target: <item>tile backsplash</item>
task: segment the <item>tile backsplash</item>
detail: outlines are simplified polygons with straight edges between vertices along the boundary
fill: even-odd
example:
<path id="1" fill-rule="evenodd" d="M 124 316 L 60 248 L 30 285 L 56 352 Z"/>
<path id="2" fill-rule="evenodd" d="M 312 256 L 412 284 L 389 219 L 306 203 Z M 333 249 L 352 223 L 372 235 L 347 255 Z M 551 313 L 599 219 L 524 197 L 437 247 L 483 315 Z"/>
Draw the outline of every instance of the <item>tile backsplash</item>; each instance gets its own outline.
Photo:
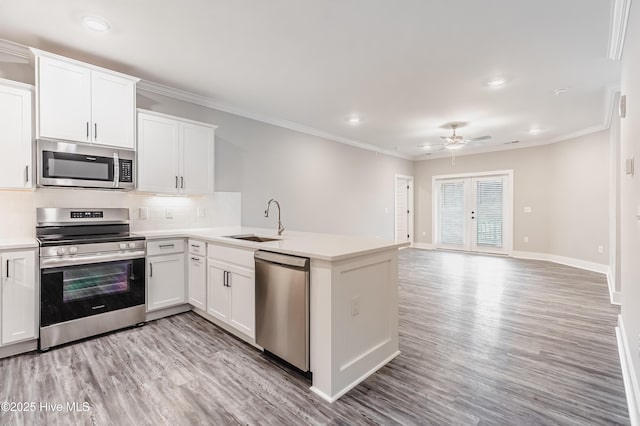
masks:
<path id="1" fill-rule="evenodd" d="M 31 237 L 35 236 L 36 207 L 67 207 L 90 208 L 123 207 L 130 209 L 131 231 L 226 226 L 239 226 L 241 219 L 241 194 L 237 192 L 217 192 L 210 196 L 188 197 L 178 197 L 160 196 L 130 192 L 68 189 L 39 189 L 35 191 L 0 191 L 0 238 L 16 238 Z M 147 208 L 148 219 L 140 219 L 140 208 Z M 168 212 L 173 218 L 167 218 Z"/>

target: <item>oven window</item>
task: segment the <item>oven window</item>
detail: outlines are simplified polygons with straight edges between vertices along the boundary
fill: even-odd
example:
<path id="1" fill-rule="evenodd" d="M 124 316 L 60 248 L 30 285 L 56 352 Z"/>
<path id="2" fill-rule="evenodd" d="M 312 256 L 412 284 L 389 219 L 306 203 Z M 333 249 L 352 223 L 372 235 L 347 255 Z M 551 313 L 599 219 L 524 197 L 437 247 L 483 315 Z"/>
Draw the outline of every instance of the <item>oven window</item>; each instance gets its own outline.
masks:
<path id="1" fill-rule="evenodd" d="M 93 265 L 85 267 L 69 269 L 63 271 L 63 302 L 65 303 L 105 295 L 112 295 L 129 291 L 129 278 L 131 274 L 132 265 L 132 261 L 98 265 Z"/>

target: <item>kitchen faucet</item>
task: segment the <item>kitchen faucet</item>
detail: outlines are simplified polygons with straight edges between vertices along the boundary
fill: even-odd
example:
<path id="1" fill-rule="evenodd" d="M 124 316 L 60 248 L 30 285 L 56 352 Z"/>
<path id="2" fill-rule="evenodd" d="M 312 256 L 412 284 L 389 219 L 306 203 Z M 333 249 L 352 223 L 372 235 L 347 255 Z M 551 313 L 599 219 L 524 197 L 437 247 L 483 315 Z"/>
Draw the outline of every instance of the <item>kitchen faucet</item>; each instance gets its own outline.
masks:
<path id="1" fill-rule="evenodd" d="M 277 232 L 279 236 L 280 236 L 285 229 L 282 225 L 281 220 L 281 210 L 280 205 L 278 201 L 274 199 L 270 199 L 268 202 L 267 208 L 265 211 L 265 217 L 269 217 L 269 209 L 272 202 L 274 202 L 276 205 L 278 209 L 278 228 Z"/>

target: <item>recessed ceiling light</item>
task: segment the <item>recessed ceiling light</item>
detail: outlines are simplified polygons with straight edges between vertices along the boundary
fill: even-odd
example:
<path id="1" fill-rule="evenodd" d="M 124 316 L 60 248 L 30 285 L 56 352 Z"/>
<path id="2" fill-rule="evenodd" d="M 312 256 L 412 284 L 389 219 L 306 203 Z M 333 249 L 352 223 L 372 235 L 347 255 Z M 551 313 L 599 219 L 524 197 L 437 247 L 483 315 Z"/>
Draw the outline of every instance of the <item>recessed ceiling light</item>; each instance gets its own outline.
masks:
<path id="1" fill-rule="evenodd" d="M 110 25 L 107 21 L 102 18 L 95 16 L 85 16 L 83 20 L 84 25 L 94 31 L 99 32 L 105 32 L 110 29 Z"/>
<path id="2" fill-rule="evenodd" d="M 487 86 L 491 88 L 498 88 L 504 86 L 506 83 L 506 79 L 503 77 L 496 77 L 489 79 L 486 83 Z"/>
<path id="3" fill-rule="evenodd" d="M 558 88 L 554 89 L 554 93 L 555 95 L 559 95 L 567 93 L 570 89 L 566 87 L 562 88 Z"/>
<path id="4" fill-rule="evenodd" d="M 356 116 L 353 116 L 349 117 L 345 120 L 351 125 L 356 126 L 360 124 L 361 124 L 362 120 L 360 117 Z"/>
<path id="5" fill-rule="evenodd" d="M 534 135 L 540 134 L 543 131 L 540 128 L 536 127 L 532 127 L 528 132 L 529 134 Z"/>

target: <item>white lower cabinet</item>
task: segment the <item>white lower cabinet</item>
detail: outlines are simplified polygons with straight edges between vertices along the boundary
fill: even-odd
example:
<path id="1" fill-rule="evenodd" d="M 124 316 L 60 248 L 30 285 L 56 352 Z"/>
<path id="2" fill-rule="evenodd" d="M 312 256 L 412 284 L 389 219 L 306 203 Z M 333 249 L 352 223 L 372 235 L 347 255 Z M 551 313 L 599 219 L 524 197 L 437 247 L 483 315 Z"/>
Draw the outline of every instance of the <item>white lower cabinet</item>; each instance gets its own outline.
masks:
<path id="1" fill-rule="evenodd" d="M 207 276 L 206 257 L 201 255 L 206 251 L 206 245 L 200 241 L 189 240 L 188 271 L 188 301 L 192 306 L 200 309 L 206 312 L 207 306 L 207 298 L 206 294 L 207 280 Z"/>
<path id="2" fill-rule="evenodd" d="M 207 272 L 207 313 L 253 339 L 255 335 L 255 269 L 222 261 L 218 259 L 209 258 Z"/>
<path id="3" fill-rule="evenodd" d="M 147 312 L 182 304 L 186 302 L 185 269 L 185 260 L 184 251 L 179 253 L 151 256 L 147 256 Z M 148 251 L 153 252 L 148 244 Z"/>
<path id="4" fill-rule="evenodd" d="M 2 262 L 0 269 L 2 274 L 0 295 L 1 301 L 1 320 L 1 344 L 4 345 L 37 338 L 37 315 L 35 254 L 34 250 L 22 250 L 20 251 L 4 252 L 0 254 Z"/>

